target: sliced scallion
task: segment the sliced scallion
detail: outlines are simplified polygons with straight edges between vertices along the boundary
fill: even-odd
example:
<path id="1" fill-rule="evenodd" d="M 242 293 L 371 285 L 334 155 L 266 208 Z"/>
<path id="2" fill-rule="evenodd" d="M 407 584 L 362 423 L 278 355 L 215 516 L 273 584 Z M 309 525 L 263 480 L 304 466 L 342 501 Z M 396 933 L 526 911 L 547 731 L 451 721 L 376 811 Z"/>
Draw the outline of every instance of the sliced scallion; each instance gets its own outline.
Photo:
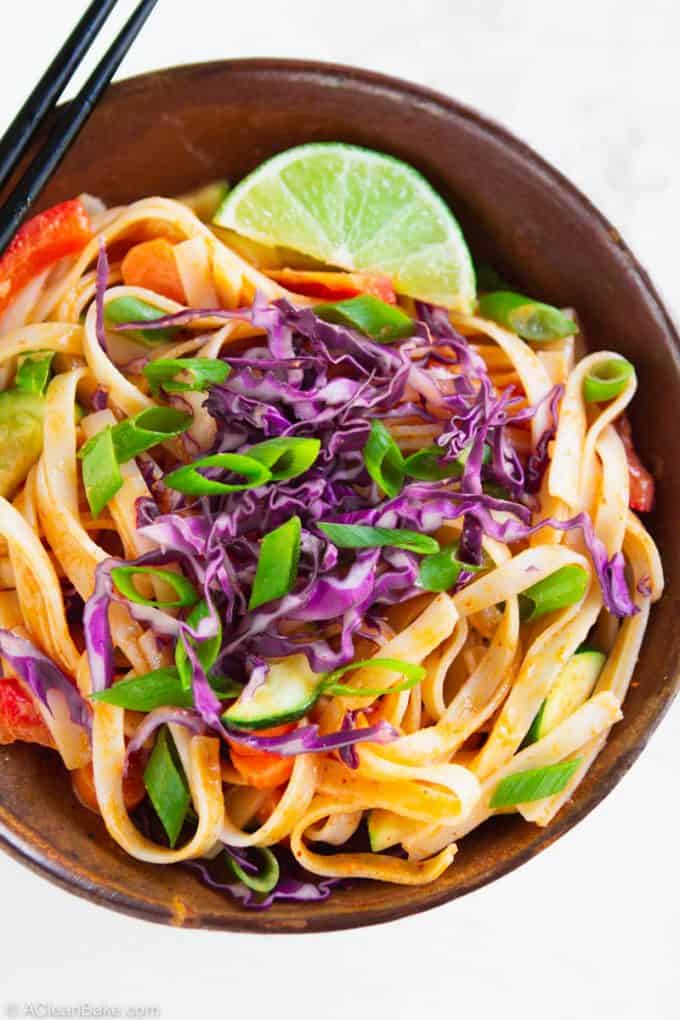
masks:
<path id="1" fill-rule="evenodd" d="M 225 852 L 225 858 L 230 869 L 236 878 L 253 891 L 263 894 L 269 893 L 278 883 L 280 875 L 279 863 L 273 852 L 268 847 L 252 848 L 262 858 L 262 867 L 256 872 L 244 869 L 234 857 Z"/>
<path id="2" fill-rule="evenodd" d="M 320 522 L 317 527 L 339 548 L 366 548 L 393 547 L 426 555 L 438 552 L 440 547 L 438 543 L 433 537 L 406 529 L 398 529 L 360 525 L 349 525 L 331 522 Z"/>
<path id="3" fill-rule="evenodd" d="M 130 460 L 149 449 L 179 435 L 189 427 L 193 420 L 191 415 L 171 407 L 150 407 L 112 427 L 114 445 L 119 464 Z"/>
<path id="4" fill-rule="evenodd" d="M 581 763 L 581 759 L 577 758 L 547 766 L 514 773 L 503 778 L 496 787 L 489 803 L 492 809 L 509 807 L 546 798 L 555 795 L 563 790 Z"/>
<path id="5" fill-rule="evenodd" d="M 20 357 L 15 378 L 15 387 L 24 392 L 40 395 L 44 394 L 51 375 L 51 366 L 56 352 L 45 350 L 35 350 Z"/>
<path id="6" fill-rule="evenodd" d="M 479 296 L 479 316 L 490 319 L 511 330 L 523 339 L 534 342 L 547 342 L 572 335 L 577 332 L 577 326 L 575 322 L 558 309 L 550 305 L 534 301 L 529 298 L 511 291 L 496 291 Z"/>
<path id="7" fill-rule="evenodd" d="M 246 455 L 261 462 L 271 471 L 271 481 L 282 481 L 294 478 L 308 470 L 317 459 L 321 445 L 320 440 L 314 438 L 294 437 L 277 437 L 257 444 L 247 449 Z"/>
<path id="8" fill-rule="evenodd" d="M 390 305 L 374 296 L 366 294 L 342 301 L 320 304 L 314 307 L 315 314 L 326 321 L 355 329 L 379 343 L 390 343 L 395 340 L 413 335 L 414 323 L 410 316 L 394 305 Z"/>
<path id="9" fill-rule="evenodd" d="M 175 661 L 183 690 L 191 689 L 192 675 L 192 669 L 185 645 L 185 641 L 190 641 L 206 674 L 215 662 L 220 651 L 222 640 L 222 628 L 218 613 L 217 618 L 217 633 L 212 637 L 197 641 L 183 633 L 175 648 Z M 187 618 L 186 623 L 192 630 L 196 630 L 202 620 L 211 615 L 207 602 L 203 599 L 196 604 Z"/>
<path id="10" fill-rule="evenodd" d="M 114 299 L 105 306 L 105 321 L 113 327 L 130 322 L 150 322 L 163 317 L 166 313 L 144 301 L 131 295 Z M 146 343 L 156 345 L 171 340 L 177 332 L 177 328 L 165 328 L 167 329 L 141 330 L 128 334 L 132 337 L 141 340 Z"/>
<path id="11" fill-rule="evenodd" d="M 165 830 L 171 847 L 175 846 L 187 814 L 190 802 L 189 786 L 173 740 L 169 730 L 165 726 L 159 730 L 154 747 L 144 773 L 144 783 L 154 808 Z"/>
<path id="12" fill-rule="evenodd" d="M 426 671 L 422 666 L 396 659 L 386 658 L 375 658 L 351 663 L 325 675 L 320 684 L 318 693 L 336 696 L 367 696 L 376 697 L 389 693 L 395 693 L 411 689 L 425 677 Z M 406 680 L 386 688 L 374 688 L 355 687 L 339 683 L 338 680 L 347 673 L 362 668 L 377 669 L 383 669 L 402 674 Z"/>
<path id="13" fill-rule="evenodd" d="M 192 582 L 179 573 L 154 567 L 136 566 L 119 566 L 111 569 L 111 577 L 120 594 L 133 603 L 160 608 L 175 608 L 193 606 L 197 601 L 199 596 Z M 167 584 L 175 591 L 177 598 L 169 601 L 162 601 L 145 597 L 137 590 L 133 578 L 138 575 L 149 576 Z"/>
<path id="14" fill-rule="evenodd" d="M 447 591 L 454 587 L 461 573 L 466 572 L 476 573 L 486 569 L 486 565 L 475 565 L 464 562 L 457 558 L 458 544 L 454 543 L 429 556 L 426 556 L 420 561 L 418 583 L 424 590 L 436 592 Z"/>
<path id="15" fill-rule="evenodd" d="M 168 487 L 189 495 L 209 495 L 236 492 L 258 487 L 271 481 L 271 473 L 268 467 L 260 461 L 248 456 L 229 453 L 220 453 L 201 458 L 167 475 L 164 480 Z M 246 480 L 241 483 L 225 483 L 200 475 L 200 469 L 219 468 L 225 471 L 230 471 Z"/>
<path id="16" fill-rule="evenodd" d="M 363 451 L 363 455 L 367 471 L 375 483 L 389 496 L 393 498 L 399 494 L 404 482 L 404 460 L 400 450 L 389 431 L 381 421 L 373 418 L 369 436 Z"/>
<path id="17" fill-rule="evenodd" d="M 575 564 L 568 564 L 554 572 L 521 593 L 519 597 L 520 617 L 524 623 L 532 621 L 548 613 L 565 608 L 581 600 L 588 587 L 589 579 L 587 571 Z"/>
<path id="18" fill-rule="evenodd" d="M 249 603 L 249 610 L 253 610 L 263 604 L 280 598 L 289 593 L 294 586 L 297 575 L 300 548 L 301 522 L 299 517 L 293 516 L 281 526 L 265 535 L 261 543 L 259 557 Z"/>
<path id="19" fill-rule="evenodd" d="M 585 401 L 589 403 L 607 402 L 617 397 L 626 387 L 634 374 L 634 365 L 623 357 L 616 357 L 596 364 L 588 373 L 583 380 L 583 396 Z"/>
<path id="20" fill-rule="evenodd" d="M 78 454 L 82 459 L 82 476 L 87 500 L 94 518 L 98 516 L 107 504 L 123 486 L 123 479 L 115 452 L 111 427 L 107 427 L 91 438 Z"/>
<path id="21" fill-rule="evenodd" d="M 152 394 L 157 395 L 162 387 L 167 393 L 203 391 L 214 385 L 223 383 L 229 376 L 230 366 L 222 360 L 211 358 L 196 357 L 194 358 L 160 359 L 149 362 L 143 369 L 143 373 L 149 382 Z M 188 375 L 191 381 L 177 381 L 176 376 L 181 374 Z"/>

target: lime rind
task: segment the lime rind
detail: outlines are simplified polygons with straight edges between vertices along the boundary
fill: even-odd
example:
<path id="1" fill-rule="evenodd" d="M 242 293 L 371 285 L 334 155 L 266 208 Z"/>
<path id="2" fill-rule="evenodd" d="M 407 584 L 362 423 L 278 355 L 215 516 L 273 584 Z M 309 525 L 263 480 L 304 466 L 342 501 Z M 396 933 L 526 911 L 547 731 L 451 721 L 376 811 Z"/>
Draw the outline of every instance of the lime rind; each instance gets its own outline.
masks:
<path id="1" fill-rule="evenodd" d="M 290 248 L 342 269 L 389 273 L 398 293 L 465 311 L 469 310 L 475 298 L 475 276 L 472 261 L 459 226 L 447 205 L 418 171 L 393 157 L 350 145 L 335 143 L 309 143 L 281 153 L 262 164 L 235 187 L 218 210 L 214 222 L 264 245 Z"/>

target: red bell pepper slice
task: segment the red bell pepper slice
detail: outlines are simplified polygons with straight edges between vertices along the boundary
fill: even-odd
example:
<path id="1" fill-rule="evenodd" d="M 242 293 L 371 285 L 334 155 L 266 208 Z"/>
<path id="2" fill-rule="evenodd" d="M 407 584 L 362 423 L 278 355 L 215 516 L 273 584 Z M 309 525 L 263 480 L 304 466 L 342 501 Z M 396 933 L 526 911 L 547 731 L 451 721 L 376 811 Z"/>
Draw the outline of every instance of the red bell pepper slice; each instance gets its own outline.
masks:
<path id="1" fill-rule="evenodd" d="M 73 199 L 54 206 L 30 219 L 19 228 L 0 260 L 0 312 L 1 314 L 14 298 L 32 279 L 61 258 L 81 251 L 92 237 L 93 233 L 89 217 L 80 199 Z"/>
<path id="2" fill-rule="evenodd" d="M 17 741 L 37 743 L 54 749 L 54 741 L 31 696 L 16 678 L 0 678 L 0 744 L 7 744 Z"/>
<path id="3" fill-rule="evenodd" d="M 357 272 L 323 271 L 307 271 L 288 269 L 266 271 L 269 277 L 295 293 L 332 302 L 349 299 L 362 294 L 370 294 L 389 304 L 396 304 L 396 297 L 390 277 L 381 274 Z"/>
<path id="4" fill-rule="evenodd" d="M 651 510 L 654 504 L 655 484 L 652 476 L 642 463 L 636 451 L 633 443 L 631 426 L 627 416 L 623 413 L 616 422 L 616 426 L 623 443 L 628 463 L 629 479 L 629 505 L 631 509 L 641 512 L 647 512 Z"/>

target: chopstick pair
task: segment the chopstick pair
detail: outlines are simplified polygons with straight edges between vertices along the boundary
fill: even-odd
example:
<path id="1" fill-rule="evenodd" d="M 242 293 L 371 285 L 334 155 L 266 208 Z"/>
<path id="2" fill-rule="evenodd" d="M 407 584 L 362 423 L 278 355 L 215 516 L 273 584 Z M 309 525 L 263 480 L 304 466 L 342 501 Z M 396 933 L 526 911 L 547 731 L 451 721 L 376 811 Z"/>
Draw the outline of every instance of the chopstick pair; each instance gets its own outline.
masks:
<path id="1" fill-rule="evenodd" d="M 158 0 L 141 0 L 75 98 L 59 114 L 44 143 L 0 209 L 0 254 L 4 251 L 33 203 L 59 164 L 96 105 Z M 0 141 L 0 189 L 4 186 L 16 169 L 40 126 L 51 111 L 90 47 L 117 0 L 93 0 Z"/>

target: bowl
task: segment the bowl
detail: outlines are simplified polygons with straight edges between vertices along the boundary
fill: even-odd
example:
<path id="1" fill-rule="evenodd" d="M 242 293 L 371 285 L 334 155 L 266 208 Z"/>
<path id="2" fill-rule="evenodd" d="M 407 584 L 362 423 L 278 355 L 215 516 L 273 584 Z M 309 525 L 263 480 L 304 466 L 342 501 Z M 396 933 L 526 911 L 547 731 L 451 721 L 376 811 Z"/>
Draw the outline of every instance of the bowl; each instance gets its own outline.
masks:
<path id="1" fill-rule="evenodd" d="M 243 60 L 171 68 L 121 82 L 109 90 L 42 197 L 42 207 L 87 190 L 114 205 L 152 194 L 174 195 L 220 176 L 236 181 L 271 154 L 302 142 L 329 140 L 351 142 L 389 152 L 418 167 L 451 204 L 476 255 L 486 258 L 524 290 L 553 304 L 575 306 L 590 338 L 598 348 L 616 349 L 637 364 L 640 387 L 631 413 L 639 452 L 660 480 L 658 505 L 649 523 L 664 560 L 668 583 L 664 597 L 653 610 L 636 677 L 626 699 L 624 721 L 616 725 L 602 753 L 574 797 L 546 830 L 510 816 L 493 818 L 462 841 L 454 865 L 435 884 L 414 888 L 361 881 L 318 904 L 277 903 L 268 912 L 250 912 L 202 885 L 187 869 L 145 865 L 125 855 L 106 834 L 102 821 L 75 802 L 68 779 L 49 751 L 20 743 L 0 750 L 0 842 L 14 857 L 73 893 L 137 917 L 180 926 L 258 932 L 295 932 L 345 929 L 391 920 L 442 904 L 496 879 L 529 860 L 586 816 L 622 777 L 640 753 L 677 691 L 680 637 L 676 616 L 680 587 L 680 543 L 677 532 L 680 474 L 671 470 L 680 453 L 680 433 L 661 425 L 674 421 L 680 401 L 679 337 L 651 282 L 615 230 L 568 181 L 504 129 L 453 100 L 413 84 L 351 68 L 294 61 Z"/>

